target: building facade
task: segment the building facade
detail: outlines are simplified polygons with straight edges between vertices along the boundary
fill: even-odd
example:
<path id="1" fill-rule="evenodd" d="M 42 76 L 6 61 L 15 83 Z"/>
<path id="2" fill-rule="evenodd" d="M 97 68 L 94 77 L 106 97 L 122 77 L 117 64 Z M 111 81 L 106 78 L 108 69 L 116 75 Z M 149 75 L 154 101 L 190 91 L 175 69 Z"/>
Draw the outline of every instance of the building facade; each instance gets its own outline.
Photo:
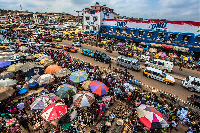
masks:
<path id="1" fill-rule="evenodd" d="M 98 2 L 96 2 L 95 6 L 91 6 L 91 10 L 90 8 L 85 8 L 83 15 L 83 27 L 84 31 L 92 31 L 96 32 L 99 31 L 100 25 L 104 24 L 103 23 L 104 18 L 105 19 L 109 19 L 113 20 L 115 15 L 115 12 L 114 14 L 113 9 L 107 7 L 106 5 L 100 6 Z"/>

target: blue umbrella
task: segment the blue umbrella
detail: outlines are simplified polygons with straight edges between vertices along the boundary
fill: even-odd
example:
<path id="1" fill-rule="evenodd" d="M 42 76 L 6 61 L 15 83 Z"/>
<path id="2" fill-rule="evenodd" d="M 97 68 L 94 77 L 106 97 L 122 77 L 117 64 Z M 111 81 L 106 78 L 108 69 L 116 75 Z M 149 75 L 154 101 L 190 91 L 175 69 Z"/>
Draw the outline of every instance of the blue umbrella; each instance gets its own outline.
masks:
<path id="1" fill-rule="evenodd" d="M 2 68 L 7 67 L 11 65 L 11 62 L 9 61 L 0 61 L 0 68 Z"/>
<path id="2" fill-rule="evenodd" d="M 75 83 L 79 83 L 84 81 L 87 80 L 88 76 L 88 74 L 84 71 L 74 71 L 76 72 L 72 72 L 70 76 L 69 75 L 70 80 L 74 82 Z"/>
<path id="3" fill-rule="evenodd" d="M 19 94 L 23 94 L 27 92 L 27 89 L 23 88 L 17 93 Z"/>

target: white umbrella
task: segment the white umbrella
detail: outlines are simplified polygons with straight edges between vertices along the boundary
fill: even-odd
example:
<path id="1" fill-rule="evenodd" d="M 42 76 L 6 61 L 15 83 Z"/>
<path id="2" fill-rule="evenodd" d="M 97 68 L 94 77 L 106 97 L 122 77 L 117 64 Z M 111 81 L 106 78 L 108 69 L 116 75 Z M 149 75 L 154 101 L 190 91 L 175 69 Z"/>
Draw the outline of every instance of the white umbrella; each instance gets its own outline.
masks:
<path id="1" fill-rule="evenodd" d="M 9 87 L 14 85 L 14 83 L 15 85 L 17 81 L 12 79 L 8 79 L 2 80 L 1 78 L 0 83 L 0 87 Z"/>
<path id="2" fill-rule="evenodd" d="M 40 76 L 37 81 L 39 85 L 46 84 L 48 84 L 54 81 L 54 79 L 53 75 L 49 74 L 44 74 Z"/>
<path id="3" fill-rule="evenodd" d="M 126 92 L 133 92 L 135 90 L 135 86 L 134 88 L 131 84 L 127 83 L 124 83 L 123 86 L 124 87 Z"/>
<path id="4" fill-rule="evenodd" d="M 69 69 L 65 68 L 62 68 L 62 69 L 54 74 L 56 77 L 64 77 L 72 73 Z"/>
<path id="5" fill-rule="evenodd" d="M 90 107 L 90 106 L 95 100 L 94 95 L 91 93 L 87 91 L 82 91 L 78 92 L 75 96 L 74 94 L 73 99 L 74 105 L 76 105 L 78 107 Z"/>
<path id="6" fill-rule="evenodd" d="M 50 94 L 46 94 L 39 97 L 30 105 L 32 111 L 33 110 L 42 110 L 46 107 L 52 103 L 53 103 L 53 99 L 57 96 L 56 95 L 52 93 Z"/>

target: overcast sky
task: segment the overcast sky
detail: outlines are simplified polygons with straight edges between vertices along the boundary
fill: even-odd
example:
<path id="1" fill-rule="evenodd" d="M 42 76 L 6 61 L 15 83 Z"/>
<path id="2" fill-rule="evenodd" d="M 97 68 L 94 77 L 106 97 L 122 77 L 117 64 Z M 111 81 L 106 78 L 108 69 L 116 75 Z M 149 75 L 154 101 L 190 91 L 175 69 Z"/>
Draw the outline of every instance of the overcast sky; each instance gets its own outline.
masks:
<path id="1" fill-rule="evenodd" d="M 77 14 L 74 10 L 79 11 L 85 8 L 89 7 L 97 2 L 101 5 L 105 4 L 109 7 L 113 9 L 114 9 L 115 12 L 120 14 L 121 16 L 125 16 L 137 18 L 158 19 L 176 20 L 191 21 L 200 21 L 200 4 L 199 0 L 97 0 L 44 0 L 1 0 L 0 3 L 0 8 L 3 9 L 20 10 L 20 3 L 22 6 L 23 11 L 27 10 L 33 12 L 64 12 L 69 13 L 74 15 L 78 15 Z"/>

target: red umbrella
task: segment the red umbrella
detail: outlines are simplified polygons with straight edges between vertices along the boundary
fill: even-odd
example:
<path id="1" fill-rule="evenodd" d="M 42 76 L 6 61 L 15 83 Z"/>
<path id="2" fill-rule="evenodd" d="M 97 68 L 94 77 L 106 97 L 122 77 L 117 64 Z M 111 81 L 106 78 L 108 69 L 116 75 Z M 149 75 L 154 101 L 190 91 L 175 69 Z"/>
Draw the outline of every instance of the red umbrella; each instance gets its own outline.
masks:
<path id="1" fill-rule="evenodd" d="M 42 111 L 41 116 L 41 117 L 47 121 L 53 120 L 61 117 L 66 113 L 67 113 L 67 105 L 65 105 L 61 103 L 52 103 L 52 104 L 48 106 Z"/>

